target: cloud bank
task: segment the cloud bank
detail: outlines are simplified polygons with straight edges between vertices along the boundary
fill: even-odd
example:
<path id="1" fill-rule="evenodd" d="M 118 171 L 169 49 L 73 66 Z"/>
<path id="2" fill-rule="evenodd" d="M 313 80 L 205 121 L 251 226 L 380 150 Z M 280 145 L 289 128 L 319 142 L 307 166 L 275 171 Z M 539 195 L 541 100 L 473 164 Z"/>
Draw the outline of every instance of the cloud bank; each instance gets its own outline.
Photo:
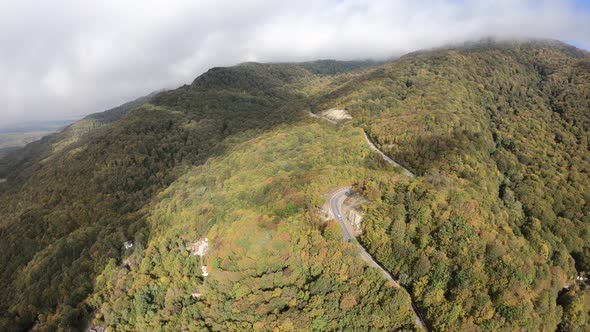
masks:
<path id="1" fill-rule="evenodd" d="M 346 59 L 387 58 L 419 49 L 490 36 L 556 38 L 590 50 L 590 9 L 580 1 L 478 0 L 474 1 L 450 0 L 303 0 L 295 1 L 161 0 L 105 0 L 97 1 L 59 0 L 4 0 L 0 4 L 0 127 L 21 121 L 62 119 L 103 110 L 158 89 L 174 87 L 191 81 L 198 75 L 213 66 L 226 66 L 245 61 L 301 61 L 321 58 Z"/>

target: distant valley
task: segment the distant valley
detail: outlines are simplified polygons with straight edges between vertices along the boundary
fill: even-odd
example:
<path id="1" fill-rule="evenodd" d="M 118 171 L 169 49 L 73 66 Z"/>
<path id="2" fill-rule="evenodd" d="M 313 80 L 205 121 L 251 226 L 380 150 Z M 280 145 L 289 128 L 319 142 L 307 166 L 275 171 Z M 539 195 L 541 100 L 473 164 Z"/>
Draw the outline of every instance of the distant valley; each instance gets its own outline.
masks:
<path id="1" fill-rule="evenodd" d="M 45 136 L 57 131 L 76 121 L 73 119 L 71 120 L 49 121 L 37 121 L 17 124 L 9 126 L 0 127 L 0 159 L 9 152 L 14 150 L 17 148 L 40 139 Z"/>

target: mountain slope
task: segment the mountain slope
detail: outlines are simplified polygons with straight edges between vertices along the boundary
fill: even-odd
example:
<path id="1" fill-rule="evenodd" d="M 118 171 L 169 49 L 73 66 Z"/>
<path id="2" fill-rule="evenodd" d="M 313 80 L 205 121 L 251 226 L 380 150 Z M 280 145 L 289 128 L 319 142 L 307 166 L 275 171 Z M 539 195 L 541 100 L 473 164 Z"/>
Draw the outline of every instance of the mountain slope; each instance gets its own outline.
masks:
<path id="1" fill-rule="evenodd" d="M 210 157 L 223 154 L 227 148 L 273 129 L 276 125 L 297 122 L 306 115 L 300 112 L 303 101 L 312 93 L 305 89 L 328 85 L 333 78 L 317 76 L 295 65 L 269 65 L 247 64 L 233 68 L 213 70 L 199 77 L 192 85 L 157 94 L 148 103 L 124 113 L 121 118 L 77 136 L 71 143 L 68 131 L 29 145 L 21 156 L 13 159 L 6 157 L 0 173 L 9 180 L 0 185 L 0 260 L 4 265 L 0 279 L 1 288 L 0 299 L 2 329 L 24 329 L 37 320 L 42 328 L 53 329 L 60 325 L 66 327 L 85 319 L 85 314 L 89 309 L 84 301 L 93 291 L 94 280 L 111 258 L 120 259 L 122 243 L 128 239 L 145 244 L 151 233 L 146 220 L 148 204 L 157 194 L 193 166 L 202 164 Z M 278 78 L 270 83 L 266 79 L 272 74 Z M 84 121 L 71 127 L 86 126 Z M 90 116 L 90 122 L 98 116 Z"/>
<path id="2" fill-rule="evenodd" d="M 148 218 L 152 228 L 151 237 L 145 248 L 137 249 L 128 257 L 128 267 L 116 268 L 114 263 L 96 285 L 100 291 L 92 300 L 93 305 L 100 309 L 98 325 L 150 330 L 159 328 L 177 330 L 185 328 L 215 330 L 289 329 L 308 330 L 415 328 L 409 298 L 400 290 L 387 283 L 378 270 L 370 268 L 357 258 L 355 246 L 343 242 L 339 227 L 336 223 L 322 224 L 315 207 L 323 200 L 321 194 L 335 185 L 363 177 L 375 164 L 359 130 L 346 127 L 341 129 L 325 127 L 322 122 L 283 126 L 232 148 L 223 156 L 216 157 L 190 171 L 161 194 L 159 202 Z M 191 255 L 190 244 L 207 237 L 212 248 L 202 258 Z M 200 265 L 207 266 L 208 276 L 203 275 Z"/>
<path id="3" fill-rule="evenodd" d="M 115 330 L 319 330 L 416 329 L 408 295 L 392 287 L 359 258 L 354 246 L 343 242 L 338 224 L 321 220 L 319 211 L 330 189 L 352 185 L 365 199 L 361 241 L 375 259 L 411 293 L 432 330 L 587 330 L 590 298 L 586 284 L 573 281 L 574 275 L 590 273 L 590 169 L 590 58 L 587 53 L 555 41 L 485 42 L 413 53 L 389 63 L 319 62 L 296 64 L 243 64 L 236 67 L 211 69 L 189 85 L 155 95 L 149 101 L 70 141 L 51 138 L 28 146 L 25 161 L 7 157 L 0 166 L 0 176 L 9 180 L 0 184 L 0 260 L 4 268 L 0 277 L 0 330 L 23 330 L 35 323 L 41 331 L 81 327 L 85 321 Z M 410 179 L 386 163 L 365 144 L 362 129 L 389 156 L 418 176 Z M 308 115 L 307 108 L 315 112 L 335 108 L 348 110 L 354 119 L 334 124 Z M 133 248 L 123 249 L 123 242 L 132 240 Z M 209 243 L 203 256 L 202 243 Z"/>
<path id="4" fill-rule="evenodd" d="M 556 300 L 562 287 L 569 284 L 577 272 L 588 273 L 586 266 L 590 229 L 589 153 L 590 79 L 588 68 L 590 57 L 587 53 L 557 42 L 540 42 L 476 44 L 460 48 L 436 50 L 409 55 L 394 63 L 361 77 L 326 98 L 317 108 L 335 105 L 350 110 L 359 125 L 366 127 L 370 135 L 389 156 L 421 175 L 416 182 L 408 186 L 390 182 L 359 182 L 359 190 L 372 197 L 375 202 L 368 207 L 368 219 L 364 226 L 363 241 L 394 274 L 406 276 L 408 286 L 426 310 L 427 316 L 436 330 L 481 329 L 487 330 L 540 329 L 556 330 L 561 318 L 561 309 Z M 588 307 L 580 314 L 587 325 Z M 578 296 L 588 299 L 588 291 L 578 291 Z"/>

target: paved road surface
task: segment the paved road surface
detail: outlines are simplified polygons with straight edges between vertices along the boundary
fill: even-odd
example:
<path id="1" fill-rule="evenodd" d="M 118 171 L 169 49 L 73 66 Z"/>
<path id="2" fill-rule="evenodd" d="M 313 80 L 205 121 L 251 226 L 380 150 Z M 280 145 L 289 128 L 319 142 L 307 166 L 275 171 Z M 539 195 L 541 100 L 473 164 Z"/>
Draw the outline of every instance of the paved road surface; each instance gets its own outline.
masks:
<path id="1" fill-rule="evenodd" d="M 330 212 L 335 220 L 337 220 L 341 227 L 342 228 L 345 240 L 350 242 L 355 240 L 350 224 L 346 221 L 346 217 L 342 216 L 342 211 L 341 207 L 348 194 L 350 193 L 350 187 L 346 187 L 340 189 L 334 193 L 330 200 L 329 207 L 330 205 Z M 373 259 L 359 243 L 359 248 L 361 251 L 361 257 L 370 265 L 380 270 L 385 278 L 394 283 L 396 288 L 400 288 L 399 283 L 385 270 L 377 263 Z"/>
<path id="2" fill-rule="evenodd" d="M 368 136 L 365 131 L 363 131 L 365 139 L 367 142 L 370 148 L 378 154 L 387 162 L 399 168 L 401 168 L 404 174 L 409 177 L 415 177 L 415 175 L 410 171 L 397 163 L 386 155 L 380 150 L 375 146 Z"/>
<path id="3" fill-rule="evenodd" d="M 344 239 L 349 242 L 354 241 L 357 245 L 360 251 L 360 257 L 371 266 L 380 270 L 385 278 L 394 284 L 398 288 L 402 288 L 398 282 L 382 267 L 377 263 L 359 242 L 357 242 L 353 234 L 352 227 L 345 216 L 342 215 L 342 205 L 351 190 L 351 187 L 344 187 L 334 192 L 329 201 L 329 211 L 332 217 L 337 220 L 341 227 L 343 232 Z M 370 148 L 382 157 L 387 162 L 401 169 L 406 176 L 414 178 L 416 176 L 410 171 L 397 163 L 386 155 L 374 145 L 368 136 L 365 131 L 363 131 L 365 139 Z M 416 324 L 423 327 L 428 331 L 430 330 L 419 310 L 413 298 L 411 298 L 411 302 L 412 308 L 416 316 Z M 309 115 L 315 118 L 319 118 L 319 116 L 308 111 Z M 324 118 L 330 122 L 335 123 L 334 121 Z"/>
<path id="4" fill-rule="evenodd" d="M 330 213 L 334 219 L 338 221 L 342 229 L 344 238 L 347 242 L 355 241 L 360 251 L 360 257 L 371 266 L 380 270 L 384 278 L 393 283 L 396 288 L 401 288 L 400 284 L 382 267 L 376 262 L 360 243 L 357 242 L 353 234 L 351 226 L 346 217 L 342 215 L 342 204 L 351 191 L 351 187 L 344 187 L 334 192 L 329 201 L 329 207 Z M 412 300 L 412 308 L 416 316 L 416 324 L 421 326 L 428 330 L 428 328 L 423 317 L 417 307 L 413 299 Z"/>
<path id="5" fill-rule="evenodd" d="M 401 288 L 400 284 L 382 267 L 376 262 L 360 243 L 356 242 L 350 224 L 342 214 L 342 210 L 341 207 L 346 197 L 350 192 L 350 187 L 346 187 L 340 189 L 334 193 L 330 199 L 330 212 L 340 225 L 343 231 L 344 237 L 346 241 L 355 241 L 359 246 L 361 258 L 374 267 L 380 270 L 385 278 L 393 283 L 397 288 Z M 406 176 L 411 177 L 415 177 L 415 175 L 410 171 L 397 163 L 386 155 L 376 147 L 365 132 L 363 132 L 366 141 L 370 148 L 382 157 L 387 162 L 401 169 Z M 415 303 L 413 297 L 411 300 L 412 308 L 416 316 L 416 323 L 429 331 L 429 328 Z"/>

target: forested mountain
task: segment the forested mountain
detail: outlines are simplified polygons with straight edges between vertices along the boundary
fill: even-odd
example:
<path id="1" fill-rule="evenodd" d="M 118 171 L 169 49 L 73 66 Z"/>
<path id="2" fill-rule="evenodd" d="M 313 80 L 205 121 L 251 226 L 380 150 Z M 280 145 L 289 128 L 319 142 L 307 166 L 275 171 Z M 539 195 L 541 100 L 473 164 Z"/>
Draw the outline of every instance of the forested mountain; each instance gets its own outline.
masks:
<path id="1" fill-rule="evenodd" d="M 116 330 L 418 330 L 410 303 L 411 295 L 432 330 L 539 330 L 584 331 L 589 329 L 590 294 L 585 283 L 573 278 L 588 275 L 590 268 L 590 54 L 556 41 L 500 42 L 489 41 L 413 53 L 388 63 L 321 61 L 297 64 L 244 64 L 226 68 L 214 68 L 176 90 L 161 92 L 113 111 L 91 116 L 0 161 L 0 213 L 0 330 L 80 330 L 87 322 Z M 407 290 L 396 288 L 359 258 L 355 244 L 342 241 L 340 226 L 319 216 L 329 190 L 350 185 L 366 199 L 360 242 Z M 363 129 L 383 152 L 418 175 L 409 179 L 379 158 L 364 142 Z M 347 109 L 353 119 L 335 124 L 308 115 L 332 108 Z M 205 255 L 195 255 L 195 246 L 206 238 L 210 247 Z"/>
<path id="2" fill-rule="evenodd" d="M 391 65 L 375 71 L 330 95 L 325 104 L 338 104 L 352 111 L 354 116 L 388 155 L 419 174 L 418 180 L 408 183 L 368 180 L 359 181 L 359 189 L 373 197 L 374 203 L 367 207 L 368 216 L 362 241 L 394 274 L 407 276 L 407 283 L 435 329 L 536 330 L 559 328 L 563 330 L 588 329 L 588 292 L 573 287 L 565 297 L 556 301 L 558 292 L 579 272 L 587 274 L 590 233 L 590 158 L 589 151 L 590 133 L 590 58 L 587 53 L 560 43 L 547 41 L 531 43 L 481 43 L 460 48 L 410 54 Z M 383 229 L 391 236 L 383 237 Z"/>

